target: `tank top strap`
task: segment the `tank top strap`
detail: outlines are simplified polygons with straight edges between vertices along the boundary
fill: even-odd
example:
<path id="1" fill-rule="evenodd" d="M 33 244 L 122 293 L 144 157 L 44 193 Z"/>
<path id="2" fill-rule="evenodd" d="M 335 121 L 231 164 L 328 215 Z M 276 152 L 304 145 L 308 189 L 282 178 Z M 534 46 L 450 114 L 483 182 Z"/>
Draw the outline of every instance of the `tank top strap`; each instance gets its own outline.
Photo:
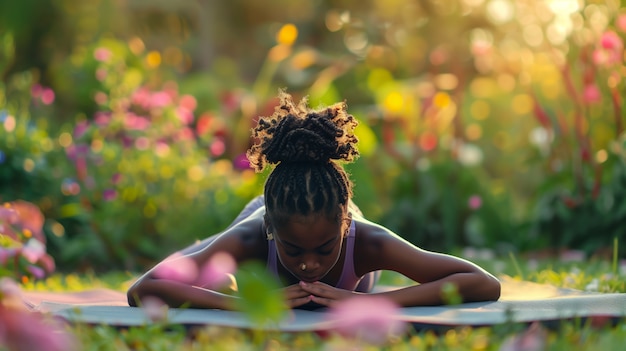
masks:
<path id="1" fill-rule="evenodd" d="M 348 235 L 346 239 L 346 249 L 344 262 L 342 272 L 340 277 L 336 285 L 337 289 L 338 288 L 353 290 L 354 286 L 358 282 L 360 278 L 356 276 L 354 265 L 354 256 L 355 234 L 356 228 L 355 221 L 351 220 L 350 228 Z"/>

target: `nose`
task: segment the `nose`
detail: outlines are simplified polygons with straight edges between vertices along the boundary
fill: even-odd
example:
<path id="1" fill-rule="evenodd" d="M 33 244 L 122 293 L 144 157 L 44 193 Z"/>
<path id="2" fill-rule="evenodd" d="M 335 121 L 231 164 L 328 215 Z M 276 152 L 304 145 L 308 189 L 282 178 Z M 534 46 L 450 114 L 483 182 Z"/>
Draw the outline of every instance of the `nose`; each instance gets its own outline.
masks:
<path id="1" fill-rule="evenodd" d="M 307 255 L 303 257 L 303 259 L 302 263 L 306 265 L 306 271 L 313 271 L 318 268 L 319 268 L 320 264 L 319 259 L 314 255 Z"/>

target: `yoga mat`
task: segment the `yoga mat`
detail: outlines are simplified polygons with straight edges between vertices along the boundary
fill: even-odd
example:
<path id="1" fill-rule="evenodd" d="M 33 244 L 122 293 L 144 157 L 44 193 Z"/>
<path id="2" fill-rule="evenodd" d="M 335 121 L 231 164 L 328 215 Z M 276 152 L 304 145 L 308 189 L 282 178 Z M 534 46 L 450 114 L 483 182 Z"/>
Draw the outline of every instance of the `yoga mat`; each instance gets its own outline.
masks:
<path id="1" fill-rule="evenodd" d="M 502 277 L 502 296 L 499 301 L 491 302 L 467 303 L 451 306 L 417 307 L 402 308 L 392 318 L 410 323 L 417 328 L 427 328 L 469 326 L 488 326 L 511 322 L 515 323 L 546 322 L 590 318 L 601 321 L 620 321 L 626 317 L 626 294 L 612 294 L 592 293 L 511 279 L 507 277 Z M 102 289 L 90 291 L 71 293 L 57 293 L 25 292 L 25 303 L 34 310 L 52 314 L 73 323 L 100 324 L 123 327 L 144 325 L 152 322 L 143 309 L 127 306 L 125 293 L 116 291 Z M 217 310 L 191 309 L 172 309 L 167 310 L 167 323 L 189 325 L 215 325 L 248 329 L 255 327 L 241 312 Z M 333 330 L 338 322 L 330 319 L 323 309 L 313 311 L 293 310 L 278 324 L 265 326 L 261 329 L 291 332 Z"/>

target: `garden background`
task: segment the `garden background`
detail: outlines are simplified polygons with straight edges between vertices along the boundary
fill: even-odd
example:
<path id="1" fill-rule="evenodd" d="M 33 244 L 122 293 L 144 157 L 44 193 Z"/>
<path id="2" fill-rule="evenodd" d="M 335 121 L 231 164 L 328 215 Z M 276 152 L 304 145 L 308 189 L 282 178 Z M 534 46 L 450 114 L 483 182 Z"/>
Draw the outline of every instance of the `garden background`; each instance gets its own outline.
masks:
<path id="1" fill-rule="evenodd" d="M 346 100 L 349 110 L 359 121 L 360 159 L 347 167 L 356 186 L 355 200 L 367 216 L 424 248 L 441 251 L 475 248 L 474 252 L 502 255 L 575 250 L 587 257 L 611 257 L 614 247 L 625 256 L 626 227 L 626 182 L 623 96 L 626 76 L 623 42 L 626 32 L 626 6 L 623 1 L 397 0 L 258 1 L 250 0 L 109 1 L 27 0 L 0 3 L 0 187 L 3 276 L 19 271 L 23 282 L 55 270 L 67 272 L 143 271 L 172 251 L 224 229 L 250 199 L 261 193 L 265 174 L 256 174 L 248 167 L 244 152 L 250 145 L 250 130 L 258 116 L 272 114 L 280 87 L 299 98 L 307 96 L 312 108 Z M 10 258 L 17 247 L 40 255 Z M 47 257 L 32 238 L 45 239 Z"/>

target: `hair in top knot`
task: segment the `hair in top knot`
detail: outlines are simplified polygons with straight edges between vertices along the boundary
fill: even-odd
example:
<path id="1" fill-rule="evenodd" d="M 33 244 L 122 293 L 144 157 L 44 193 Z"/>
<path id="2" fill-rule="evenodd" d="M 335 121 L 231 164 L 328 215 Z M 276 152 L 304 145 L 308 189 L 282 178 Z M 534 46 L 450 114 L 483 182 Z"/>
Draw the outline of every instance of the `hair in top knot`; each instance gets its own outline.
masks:
<path id="1" fill-rule="evenodd" d="M 280 104 L 276 107 L 273 115 L 268 117 L 260 117 L 257 127 L 253 129 L 253 136 L 257 141 L 247 153 L 248 158 L 256 171 L 261 172 L 267 164 L 311 162 L 315 163 L 336 160 L 351 162 L 359 155 L 356 145 L 358 141 L 353 132 L 358 123 L 354 117 L 346 112 L 347 105 L 343 102 L 318 110 L 312 110 L 308 107 L 306 97 L 296 104 L 290 95 L 281 90 L 279 94 Z"/>
<path id="2" fill-rule="evenodd" d="M 345 103 L 338 103 L 324 109 L 312 110 L 307 107 L 307 99 L 302 99 L 298 104 L 294 103 L 291 96 L 281 90 L 279 94 L 280 103 L 272 116 L 260 118 L 256 127 L 252 132 L 255 142 L 247 154 L 252 167 L 258 172 L 263 171 L 268 164 L 275 166 L 266 181 L 264 187 L 266 212 L 273 226 L 278 226 L 286 222 L 294 215 L 306 216 L 312 214 L 323 214 L 338 221 L 346 214 L 349 200 L 352 196 L 352 184 L 348 175 L 338 161 L 352 162 L 359 155 L 356 145 L 358 141 L 353 132 L 358 123 L 355 118 L 347 113 Z"/>

